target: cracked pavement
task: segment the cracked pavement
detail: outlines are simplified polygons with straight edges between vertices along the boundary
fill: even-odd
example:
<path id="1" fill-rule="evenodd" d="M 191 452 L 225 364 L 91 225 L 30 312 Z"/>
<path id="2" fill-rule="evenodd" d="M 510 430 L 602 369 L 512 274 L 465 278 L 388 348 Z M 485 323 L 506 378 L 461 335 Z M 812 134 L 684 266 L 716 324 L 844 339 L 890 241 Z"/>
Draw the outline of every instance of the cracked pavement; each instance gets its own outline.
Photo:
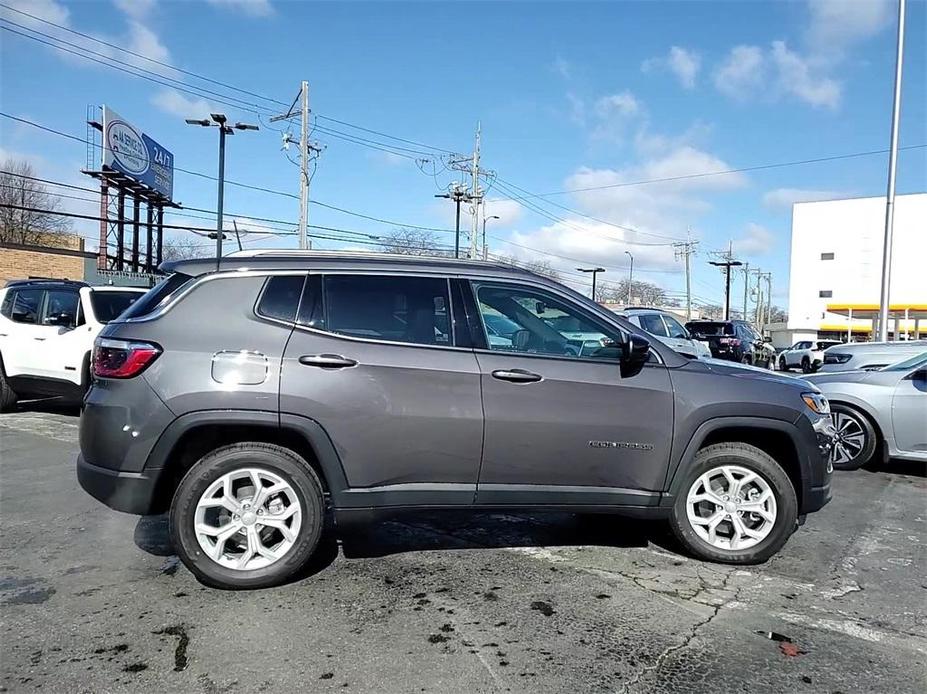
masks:
<path id="1" fill-rule="evenodd" d="M 3 691 L 134 692 L 254 692 L 258 691 L 497 692 L 922 692 L 927 681 L 927 587 L 924 549 L 927 481 L 923 467 L 897 463 L 884 470 L 837 473 L 834 501 L 793 536 L 780 555 L 763 566 L 739 568 L 697 562 L 681 554 L 659 525 L 602 516 L 582 518 L 566 513 L 507 514 L 423 513 L 400 517 L 328 542 L 305 577 L 281 588 L 251 592 L 221 592 L 200 586 L 172 554 L 164 517 L 137 518 L 108 510 L 80 490 L 74 476 L 77 419 L 72 412 L 40 408 L 0 416 L 0 622 L 5 636 L 0 647 L 0 685 Z"/>

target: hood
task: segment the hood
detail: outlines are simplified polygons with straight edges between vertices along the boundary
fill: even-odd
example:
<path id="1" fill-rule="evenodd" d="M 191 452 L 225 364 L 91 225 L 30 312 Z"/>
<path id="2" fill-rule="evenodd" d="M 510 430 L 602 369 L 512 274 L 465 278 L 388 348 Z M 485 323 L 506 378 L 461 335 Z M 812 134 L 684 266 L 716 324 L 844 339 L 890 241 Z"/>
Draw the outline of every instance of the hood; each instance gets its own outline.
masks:
<path id="1" fill-rule="evenodd" d="M 729 361 L 711 358 L 695 360 L 689 363 L 695 367 L 700 366 L 713 373 L 720 375 L 757 380 L 781 384 L 807 391 L 817 391 L 818 389 L 803 378 L 798 378 L 761 368 Z"/>
<path id="2" fill-rule="evenodd" d="M 869 370 L 849 370 L 849 371 L 825 373 L 813 374 L 805 377 L 808 382 L 817 385 L 821 385 L 835 383 L 859 383 L 871 378 L 872 374 L 877 373 L 877 371 Z"/>

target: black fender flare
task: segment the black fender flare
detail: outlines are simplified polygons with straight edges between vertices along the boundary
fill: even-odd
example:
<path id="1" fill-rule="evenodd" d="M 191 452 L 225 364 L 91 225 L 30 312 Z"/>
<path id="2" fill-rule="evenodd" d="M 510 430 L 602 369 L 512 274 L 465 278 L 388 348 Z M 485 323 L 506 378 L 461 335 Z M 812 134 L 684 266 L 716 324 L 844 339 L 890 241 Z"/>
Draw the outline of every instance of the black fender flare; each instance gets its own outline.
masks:
<path id="1" fill-rule="evenodd" d="M 688 470 L 706 439 L 713 433 L 722 429 L 735 428 L 774 431 L 787 434 L 796 452 L 800 473 L 800 483 L 806 492 L 811 480 L 810 462 L 803 453 L 804 447 L 799 437 L 800 433 L 794 422 L 764 417 L 738 416 L 720 416 L 706 421 L 699 425 L 690 438 L 677 462 L 668 469 L 666 492 L 661 501 L 661 506 L 672 506 L 677 495 L 680 491 Z M 801 496 L 804 490 L 798 490 Z"/>
<path id="2" fill-rule="evenodd" d="M 174 448 L 184 435 L 198 427 L 218 425 L 226 426 L 235 425 L 264 428 L 270 431 L 294 433 L 304 439 L 314 453 L 323 474 L 333 501 L 337 505 L 348 484 L 341 461 L 328 434 L 318 422 L 308 417 L 272 411 L 246 410 L 202 410 L 183 414 L 174 419 L 161 435 L 151 451 L 146 462 L 145 470 L 156 470 L 164 468 Z"/>

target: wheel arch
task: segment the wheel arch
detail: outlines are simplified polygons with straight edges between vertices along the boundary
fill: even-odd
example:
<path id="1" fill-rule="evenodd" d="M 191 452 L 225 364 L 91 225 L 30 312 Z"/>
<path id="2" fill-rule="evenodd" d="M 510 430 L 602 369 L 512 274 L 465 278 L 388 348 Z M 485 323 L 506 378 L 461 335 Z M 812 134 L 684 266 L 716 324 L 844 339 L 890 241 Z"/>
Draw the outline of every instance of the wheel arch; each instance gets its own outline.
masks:
<path id="1" fill-rule="evenodd" d="M 330 439 L 322 427 L 315 420 L 295 415 L 283 415 L 267 411 L 225 411 L 200 411 L 180 416 L 169 425 L 150 453 L 144 469 L 161 471 L 152 501 L 153 512 L 166 510 L 181 479 L 197 460 L 210 451 L 225 445 L 253 441 L 278 445 L 291 450 L 305 460 L 318 476 L 325 492 L 335 506 L 348 486 L 339 457 Z"/>
<path id="2" fill-rule="evenodd" d="M 847 407 L 856 411 L 866 418 L 873 427 L 876 435 L 876 453 L 881 454 L 882 447 L 886 440 L 885 433 L 877 415 L 871 406 L 867 403 L 855 397 L 844 394 L 839 394 L 832 396 L 825 394 L 831 406 L 836 405 Z"/>
<path id="3" fill-rule="evenodd" d="M 784 421 L 755 417 L 723 417 L 707 421 L 698 427 L 686 446 L 676 467 L 669 480 L 666 498 L 661 505 L 671 505 L 676 496 L 681 493 L 686 474 L 699 451 L 712 444 L 724 442 L 740 442 L 754 446 L 768 454 L 785 470 L 795 490 L 799 509 L 803 508 L 803 502 L 807 481 L 810 477 L 810 471 L 805 469 L 807 463 L 802 459 L 794 425 Z"/>

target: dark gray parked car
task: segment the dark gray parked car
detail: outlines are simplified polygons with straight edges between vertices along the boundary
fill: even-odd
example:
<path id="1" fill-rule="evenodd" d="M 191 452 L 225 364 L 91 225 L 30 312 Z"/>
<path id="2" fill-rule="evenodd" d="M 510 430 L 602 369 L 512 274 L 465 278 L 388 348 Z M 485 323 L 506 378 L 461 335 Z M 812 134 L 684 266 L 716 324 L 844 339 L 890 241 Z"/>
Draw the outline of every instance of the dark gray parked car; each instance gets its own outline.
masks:
<path id="1" fill-rule="evenodd" d="M 736 365 L 692 361 L 647 338 L 632 324 L 556 282 L 517 268 L 477 262 L 380 256 L 268 251 L 233 255 L 216 271 L 216 259 L 167 263 L 168 277 L 99 335 L 93 361 L 95 381 L 85 400 L 77 472 L 83 489 L 117 510 L 140 514 L 169 511 L 175 551 L 200 580 L 220 587 L 259 587 L 283 582 L 302 567 L 316 548 L 330 512 L 338 524 L 401 509 L 551 508 L 667 519 L 682 544 L 697 557 L 736 564 L 763 562 L 780 549 L 798 524 L 830 499 L 831 469 L 827 453 L 833 432 L 826 399 L 807 382 Z M 573 318 L 581 332 L 605 336 L 580 350 L 546 318 L 555 314 Z M 490 338 L 485 325 L 503 319 L 516 326 L 504 340 Z"/>

